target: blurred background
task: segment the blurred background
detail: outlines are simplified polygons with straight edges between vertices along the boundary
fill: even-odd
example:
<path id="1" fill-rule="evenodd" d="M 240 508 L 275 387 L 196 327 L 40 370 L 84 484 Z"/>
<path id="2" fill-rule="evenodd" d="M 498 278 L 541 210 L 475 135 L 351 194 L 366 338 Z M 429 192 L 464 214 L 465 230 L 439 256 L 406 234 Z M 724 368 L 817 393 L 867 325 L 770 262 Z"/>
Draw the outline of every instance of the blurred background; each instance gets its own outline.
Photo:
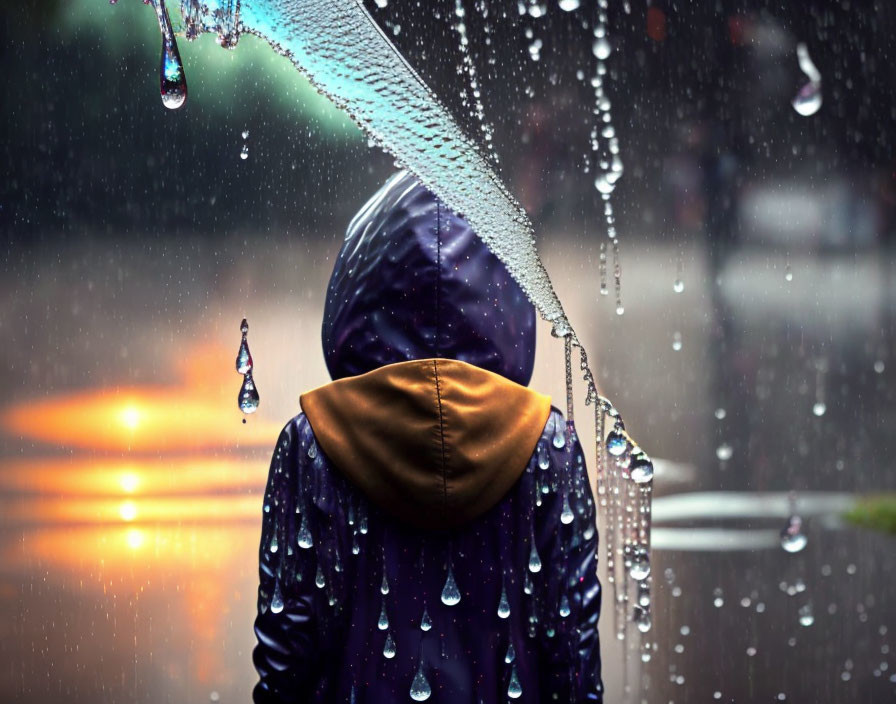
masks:
<path id="1" fill-rule="evenodd" d="M 673 2 L 664 0 L 610 0 L 607 81 L 625 171 L 613 195 L 621 249 L 623 316 L 599 289 L 599 246 L 608 239 L 590 165 L 594 1 L 463 0 L 470 45 L 504 178 L 533 218 L 544 263 L 590 355 L 604 394 L 620 409 L 632 434 L 657 461 L 652 659 L 629 666 L 637 702 L 892 702 L 896 696 L 893 473 L 896 306 L 896 11 L 892 3 L 850 0 Z M 246 702 L 256 679 L 251 662 L 261 501 L 272 446 L 304 390 L 328 382 L 318 335 L 326 282 L 349 219 L 396 167 L 263 41 L 246 35 L 228 52 L 207 35 L 180 45 L 191 96 L 183 111 L 166 111 L 158 96 L 159 37 L 154 10 L 135 0 L 41 0 L 0 9 L 5 179 L 0 182 L 2 381 L 0 417 L 0 702 Z M 462 101 L 456 0 L 375 0 L 366 5 L 403 53 L 468 129 L 477 129 Z M 243 316 L 247 318 L 261 408 L 242 424 L 234 364 Z M 563 400 L 563 354 L 543 324 L 533 386 Z M 623 701 L 621 652 L 607 607 L 602 626 L 608 701 Z M 791 103 L 807 80 L 796 55 L 801 42 L 820 73 L 821 107 L 804 116 Z M 794 514 L 802 518 L 805 548 L 784 551 L 779 534 Z"/>

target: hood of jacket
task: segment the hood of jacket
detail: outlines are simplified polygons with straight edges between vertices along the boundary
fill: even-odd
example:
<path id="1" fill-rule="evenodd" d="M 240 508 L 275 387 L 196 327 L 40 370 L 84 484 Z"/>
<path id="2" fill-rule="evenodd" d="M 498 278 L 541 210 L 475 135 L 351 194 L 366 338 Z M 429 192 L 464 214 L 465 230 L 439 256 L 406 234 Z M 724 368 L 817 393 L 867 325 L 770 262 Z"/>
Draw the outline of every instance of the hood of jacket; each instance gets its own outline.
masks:
<path id="1" fill-rule="evenodd" d="M 301 405 L 320 445 L 332 463 L 380 507 L 409 524 L 426 529 L 446 529 L 474 519 L 497 503 L 525 469 L 550 412 L 550 398 L 526 389 L 534 364 L 535 312 L 515 280 L 463 219 L 449 210 L 408 173 L 395 174 L 352 220 L 330 278 L 322 328 L 323 351 L 333 382 L 301 396 Z"/>

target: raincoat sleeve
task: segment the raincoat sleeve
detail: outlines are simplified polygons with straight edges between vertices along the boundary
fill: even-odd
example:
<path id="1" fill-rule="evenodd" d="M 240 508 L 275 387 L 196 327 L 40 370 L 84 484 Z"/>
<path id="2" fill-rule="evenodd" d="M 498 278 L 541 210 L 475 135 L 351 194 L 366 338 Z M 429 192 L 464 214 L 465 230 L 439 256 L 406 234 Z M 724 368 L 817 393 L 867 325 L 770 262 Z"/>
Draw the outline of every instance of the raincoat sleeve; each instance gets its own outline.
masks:
<path id="1" fill-rule="evenodd" d="M 310 701 L 316 669 L 316 633 L 313 598 L 314 585 L 308 574 L 314 574 L 314 551 L 293 548 L 298 530 L 296 508 L 298 488 L 298 476 L 305 453 L 300 452 L 301 425 L 303 416 L 288 423 L 281 433 L 271 463 L 265 496 L 259 562 L 258 610 L 254 626 L 257 642 L 253 652 L 253 663 L 260 677 L 252 693 L 255 704 L 299 704 Z"/>
<path id="2" fill-rule="evenodd" d="M 545 494 L 547 523 L 544 527 L 550 545 L 545 550 L 557 564 L 564 564 L 565 580 L 552 580 L 550 588 L 558 591 L 548 597 L 551 603 L 568 603 L 569 614 L 554 621 L 556 633 L 554 638 L 541 638 L 542 661 L 549 666 L 550 676 L 545 682 L 552 682 L 553 691 L 545 691 L 542 698 L 549 702 L 556 691 L 569 688 L 568 700 L 573 704 L 589 702 L 603 702 L 598 624 L 601 605 L 601 587 L 597 574 L 597 552 L 598 540 L 595 503 L 580 442 L 573 432 L 571 442 L 563 449 L 551 448 L 552 471 L 561 490 Z M 568 498 L 573 517 L 571 522 L 565 524 L 561 516 L 565 510 L 564 497 Z M 555 423 L 563 423 L 562 415 L 556 412 Z"/>

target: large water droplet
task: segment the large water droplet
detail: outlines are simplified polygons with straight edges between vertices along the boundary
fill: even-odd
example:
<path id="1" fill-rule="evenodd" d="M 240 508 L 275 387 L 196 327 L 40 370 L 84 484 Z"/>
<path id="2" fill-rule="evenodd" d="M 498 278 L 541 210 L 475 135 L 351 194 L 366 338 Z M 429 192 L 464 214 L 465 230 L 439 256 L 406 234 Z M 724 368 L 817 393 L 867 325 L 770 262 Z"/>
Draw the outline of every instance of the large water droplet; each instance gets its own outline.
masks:
<path id="1" fill-rule="evenodd" d="M 650 573 L 651 569 L 648 551 L 642 546 L 638 546 L 634 548 L 629 571 L 630 576 L 634 579 L 640 581 L 646 578 Z"/>
<path id="2" fill-rule="evenodd" d="M 389 622 L 386 607 L 386 602 L 383 598 L 382 604 L 381 611 L 378 619 L 377 626 L 379 630 L 385 630 L 389 627 Z"/>
<path id="3" fill-rule="evenodd" d="M 386 573 L 384 569 L 380 590 L 381 594 L 385 595 L 389 593 L 390 589 Z"/>
<path id="4" fill-rule="evenodd" d="M 319 588 L 323 588 L 326 584 L 324 575 L 320 566 L 318 566 L 315 579 L 315 585 Z"/>
<path id="5" fill-rule="evenodd" d="M 559 7 L 563 10 L 569 12 L 573 11 L 579 8 L 581 0 L 559 0 Z"/>
<path id="6" fill-rule="evenodd" d="M 155 0 L 154 4 L 159 24 L 162 40 L 162 47 L 160 65 L 160 89 L 163 105 L 170 109 L 179 109 L 185 104 L 187 97 L 187 87 L 183 65 L 179 53 L 175 37 L 164 0 Z"/>
<path id="7" fill-rule="evenodd" d="M 528 568 L 533 573 L 538 573 L 542 567 L 542 563 L 536 548 L 535 542 L 533 538 L 529 559 Z"/>
<path id="8" fill-rule="evenodd" d="M 612 430 L 607 437 L 606 443 L 607 451 L 612 455 L 616 457 L 622 456 L 628 449 L 629 443 L 625 436 L 620 432 L 616 430 Z"/>
<path id="9" fill-rule="evenodd" d="M 448 572 L 445 584 L 441 594 L 441 600 L 445 605 L 452 606 L 457 604 L 461 599 L 461 595 L 455 580 L 452 567 L 449 564 Z"/>
<path id="10" fill-rule="evenodd" d="M 504 619 L 508 618 L 510 614 L 510 607 L 508 598 L 506 593 L 506 589 L 502 585 L 502 589 L 497 612 L 498 618 Z"/>
<path id="11" fill-rule="evenodd" d="M 303 514 L 303 515 L 298 534 L 298 538 L 297 540 L 299 547 L 306 549 L 313 547 L 313 538 L 308 523 L 307 512 Z"/>
<path id="12" fill-rule="evenodd" d="M 608 40 L 604 35 L 595 39 L 592 46 L 592 51 L 595 57 L 601 60 L 606 60 L 609 56 L 612 50 L 612 48 Z"/>
<path id="13" fill-rule="evenodd" d="M 243 413 L 248 414 L 254 413 L 258 409 L 260 401 L 259 395 L 254 382 L 251 371 L 244 376 L 244 378 L 238 396 L 238 403 L 240 408 Z"/>
<path id="14" fill-rule="evenodd" d="M 512 666 L 511 677 L 508 686 L 507 694 L 510 699 L 518 699 L 522 694 L 522 689 L 515 664 Z"/>
<path id="15" fill-rule="evenodd" d="M 431 630 L 432 626 L 432 622 L 426 607 L 424 607 L 424 611 L 421 619 L 420 626 L 421 630 L 425 632 Z"/>
<path id="16" fill-rule="evenodd" d="M 566 437 L 562 425 L 558 423 L 554 431 L 552 442 L 554 447 L 558 449 L 564 448 L 566 444 Z"/>
<path id="17" fill-rule="evenodd" d="M 280 584 L 279 580 L 275 580 L 275 585 L 270 607 L 272 613 L 280 613 L 284 607 Z"/>
<path id="18" fill-rule="evenodd" d="M 653 480 L 654 472 L 654 468 L 651 460 L 645 455 L 641 455 L 634 458 L 630 467 L 630 475 L 632 480 L 636 483 L 641 484 L 645 484 Z"/>
<path id="19" fill-rule="evenodd" d="M 391 632 L 388 632 L 386 640 L 384 646 L 383 653 L 384 657 L 388 659 L 394 658 L 396 653 L 396 649 L 394 641 Z"/>
<path id="20" fill-rule="evenodd" d="M 424 673 L 422 659 L 411 686 L 410 691 L 410 696 L 413 701 L 426 701 L 431 695 L 431 690 L 430 685 Z"/>
<path id="21" fill-rule="evenodd" d="M 733 448 L 727 443 L 723 443 L 717 447 L 716 452 L 717 458 L 721 461 L 726 461 L 730 460 L 733 455 Z"/>
<path id="22" fill-rule="evenodd" d="M 252 370 L 253 362 L 247 341 L 246 332 L 243 332 L 242 340 L 238 352 L 235 363 L 236 371 L 241 374 L 245 374 Z M 243 327 L 248 330 L 245 319 L 243 321 Z"/>

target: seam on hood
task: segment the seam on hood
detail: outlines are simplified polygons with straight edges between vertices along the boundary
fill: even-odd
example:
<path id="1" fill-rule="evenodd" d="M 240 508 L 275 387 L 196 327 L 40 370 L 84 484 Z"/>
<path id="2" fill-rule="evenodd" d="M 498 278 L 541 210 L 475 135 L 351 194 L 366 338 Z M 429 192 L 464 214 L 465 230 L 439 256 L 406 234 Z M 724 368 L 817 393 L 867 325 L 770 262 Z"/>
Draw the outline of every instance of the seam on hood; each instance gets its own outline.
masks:
<path id="1" fill-rule="evenodd" d="M 433 365 L 435 380 L 436 397 L 438 409 L 439 425 L 439 433 L 441 457 L 441 472 L 443 483 L 443 515 L 447 518 L 448 512 L 447 464 L 446 454 L 445 433 L 444 416 L 441 395 L 441 386 L 438 367 L 438 361 L 434 359 Z"/>

